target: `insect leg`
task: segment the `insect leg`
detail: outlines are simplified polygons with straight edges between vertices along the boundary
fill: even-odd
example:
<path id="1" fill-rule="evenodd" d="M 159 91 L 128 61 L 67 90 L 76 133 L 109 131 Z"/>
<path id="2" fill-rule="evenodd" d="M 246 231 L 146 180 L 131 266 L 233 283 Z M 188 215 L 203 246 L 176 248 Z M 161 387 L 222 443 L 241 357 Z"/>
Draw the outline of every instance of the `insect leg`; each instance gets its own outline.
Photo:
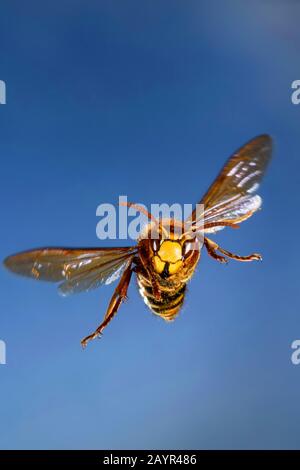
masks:
<path id="1" fill-rule="evenodd" d="M 232 253 L 219 247 L 218 246 L 218 251 L 222 253 L 228 257 L 229 258 L 244 262 L 256 260 L 262 261 L 262 257 L 260 254 L 256 253 L 246 256 L 240 256 Z"/>
<path id="2" fill-rule="evenodd" d="M 227 261 L 225 257 L 217 255 L 215 252 L 218 251 L 223 254 L 229 258 L 234 259 L 238 261 L 245 262 L 256 260 L 262 260 L 262 258 L 260 254 L 254 253 L 248 256 L 240 256 L 232 253 L 222 248 L 214 242 L 211 240 L 205 237 L 204 242 L 209 254 L 215 258 L 222 262 L 226 262 Z M 217 258 L 223 258 L 224 261 L 222 261 Z"/>
<path id="3" fill-rule="evenodd" d="M 129 285 L 132 273 L 132 267 L 133 266 L 129 265 L 124 272 L 117 286 L 111 299 L 106 313 L 102 322 L 96 330 L 90 335 L 84 338 L 81 342 L 82 346 L 85 347 L 89 341 L 99 337 L 104 329 L 110 322 L 117 312 L 121 304 L 127 297 L 127 292 Z"/>
<path id="4" fill-rule="evenodd" d="M 227 263 L 228 261 L 225 257 L 217 254 L 216 251 L 218 249 L 218 245 L 214 242 L 206 237 L 204 237 L 204 245 L 206 248 L 209 255 L 213 258 L 222 263 Z"/>
<path id="5" fill-rule="evenodd" d="M 144 262 L 142 258 L 142 270 L 143 268 L 146 272 L 149 278 L 150 280 L 151 278 L 151 283 L 154 295 L 156 299 L 156 300 L 161 301 L 162 298 L 160 289 L 155 276 Z M 139 260 L 136 264 L 136 268 L 135 269 L 136 271 L 140 269 L 139 266 Z"/>

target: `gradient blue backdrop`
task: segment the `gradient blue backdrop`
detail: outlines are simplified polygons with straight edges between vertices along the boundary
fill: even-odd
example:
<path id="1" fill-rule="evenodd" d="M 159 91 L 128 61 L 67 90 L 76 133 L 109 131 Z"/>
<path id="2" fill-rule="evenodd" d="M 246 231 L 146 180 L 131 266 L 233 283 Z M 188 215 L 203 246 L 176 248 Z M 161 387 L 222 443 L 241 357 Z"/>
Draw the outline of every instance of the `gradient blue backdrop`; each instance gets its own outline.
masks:
<path id="1" fill-rule="evenodd" d="M 291 342 L 300 338 L 299 307 L 299 137 L 300 107 L 291 103 L 291 82 L 299 78 L 300 4 L 294 1 L 106 1 L 61 0 L 52 2 L 3 0 L 0 21 L 0 78 L 7 83 L 7 104 L 0 107 L 1 203 L 1 259 L 13 252 L 42 245 L 94 246 L 100 243 L 96 236 L 96 206 L 102 202 L 116 203 L 119 194 L 127 194 L 130 201 L 196 203 L 232 151 L 257 134 L 269 132 L 275 139 L 274 159 L 262 187 L 263 209 L 237 231 L 226 230 L 216 235 L 222 246 L 242 254 L 258 251 L 263 253 L 264 263 L 220 265 L 203 254 L 181 315 L 171 326 L 152 316 L 140 299 L 134 281 L 129 291 L 130 297 L 101 339 L 82 351 L 79 341 L 100 322 L 114 286 L 68 298 L 58 297 L 55 286 L 16 277 L 0 268 L 0 338 L 7 342 L 7 366 L 0 365 L 0 448 L 295 448 L 300 447 L 300 366 L 291 364 Z"/>

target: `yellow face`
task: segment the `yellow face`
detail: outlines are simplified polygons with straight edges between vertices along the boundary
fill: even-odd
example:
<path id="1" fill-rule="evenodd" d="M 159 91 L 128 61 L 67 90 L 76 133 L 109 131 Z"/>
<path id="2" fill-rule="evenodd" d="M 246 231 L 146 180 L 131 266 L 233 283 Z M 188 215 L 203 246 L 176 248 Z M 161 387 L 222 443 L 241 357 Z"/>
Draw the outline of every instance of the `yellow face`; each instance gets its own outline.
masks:
<path id="1" fill-rule="evenodd" d="M 152 259 L 152 262 L 156 273 L 161 274 L 167 269 L 167 274 L 172 275 L 176 273 L 181 267 L 183 263 L 182 245 L 179 241 L 175 240 L 164 240 L 160 245 L 159 249 L 155 255 Z"/>

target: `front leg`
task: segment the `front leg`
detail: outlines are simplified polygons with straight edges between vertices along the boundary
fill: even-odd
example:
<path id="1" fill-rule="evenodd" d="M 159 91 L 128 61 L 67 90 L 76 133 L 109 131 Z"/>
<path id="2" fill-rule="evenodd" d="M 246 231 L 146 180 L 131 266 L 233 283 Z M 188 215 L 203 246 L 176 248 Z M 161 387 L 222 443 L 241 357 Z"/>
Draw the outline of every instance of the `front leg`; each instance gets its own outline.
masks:
<path id="1" fill-rule="evenodd" d="M 204 245 L 207 250 L 208 254 L 213 258 L 222 263 L 228 263 L 228 260 L 223 256 L 217 254 L 216 250 L 218 249 L 218 245 L 211 240 L 205 237 L 204 240 Z"/>
<path id="2" fill-rule="evenodd" d="M 106 313 L 102 323 L 99 326 L 93 333 L 86 337 L 81 341 L 81 345 L 85 348 L 89 341 L 99 337 L 104 329 L 116 314 L 121 304 L 126 298 L 129 285 L 132 273 L 132 268 L 131 263 L 126 269 L 123 274 L 117 286 L 111 299 Z"/>
<path id="3" fill-rule="evenodd" d="M 229 258 L 234 259 L 238 261 L 245 262 L 256 260 L 262 260 L 262 256 L 260 254 L 254 253 L 248 256 L 242 256 L 236 255 L 224 249 L 223 249 L 217 244 L 213 241 L 205 237 L 204 240 L 204 244 L 208 252 L 208 254 L 219 261 L 223 263 L 225 263 L 229 261 L 223 256 L 218 255 L 215 251 L 218 251 L 223 254 Z"/>

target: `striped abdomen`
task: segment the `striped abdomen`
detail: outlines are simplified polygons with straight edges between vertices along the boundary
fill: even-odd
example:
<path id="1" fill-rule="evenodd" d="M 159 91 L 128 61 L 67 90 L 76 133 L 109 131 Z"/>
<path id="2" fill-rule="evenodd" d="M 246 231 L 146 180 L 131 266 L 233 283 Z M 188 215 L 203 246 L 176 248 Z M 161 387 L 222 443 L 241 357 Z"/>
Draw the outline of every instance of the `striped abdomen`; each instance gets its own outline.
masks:
<path id="1" fill-rule="evenodd" d="M 150 281 L 146 277 L 139 273 L 137 276 L 137 280 L 139 288 L 139 291 L 143 299 L 146 304 L 154 314 L 159 315 L 167 321 L 172 321 L 177 315 L 183 303 L 186 289 L 186 284 L 180 284 L 179 286 L 171 288 L 163 285 L 159 285 L 160 299 L 156 298 L 153 287 Z"/>

